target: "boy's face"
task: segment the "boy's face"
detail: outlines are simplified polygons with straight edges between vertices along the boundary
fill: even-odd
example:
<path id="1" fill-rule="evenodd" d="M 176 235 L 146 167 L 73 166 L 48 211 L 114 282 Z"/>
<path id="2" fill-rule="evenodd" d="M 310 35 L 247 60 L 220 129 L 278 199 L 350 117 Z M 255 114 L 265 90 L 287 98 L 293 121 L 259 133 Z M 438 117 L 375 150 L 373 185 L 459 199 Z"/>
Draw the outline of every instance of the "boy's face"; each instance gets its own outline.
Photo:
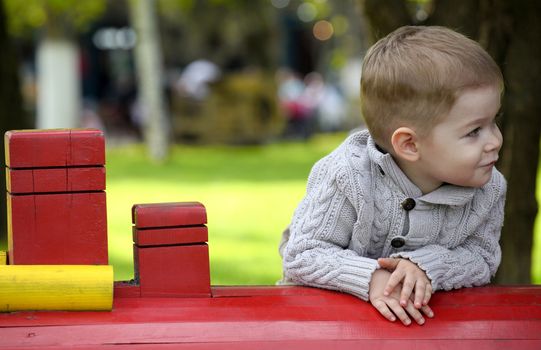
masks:
<path id="1" fill-rule="evenodd" d="M 477 88 L 465 90 L 457 99 L 446 118 L 434 127 L 430 134 L 420 140 L 419 147 L 420 156 L 418 166 L 419 174 L 423 183 L 422 187 L 435 189 L 444 183 L 467 187 L 481 187 L 489 181 L 495 163 L 498 159 L 498 153 L 502 145 L 502 135 L 494 120 L 500 108 L 500 89 L 496 86 L 485 86 Z"/>

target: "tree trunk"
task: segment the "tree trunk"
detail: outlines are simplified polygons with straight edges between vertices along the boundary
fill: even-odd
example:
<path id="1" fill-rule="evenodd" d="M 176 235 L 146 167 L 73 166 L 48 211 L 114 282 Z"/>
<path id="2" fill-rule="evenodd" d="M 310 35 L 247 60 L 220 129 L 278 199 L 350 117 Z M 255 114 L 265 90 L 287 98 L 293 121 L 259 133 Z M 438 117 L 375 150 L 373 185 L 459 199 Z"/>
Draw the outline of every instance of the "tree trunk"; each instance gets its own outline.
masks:
<path id="1" fill-rule="evenodd" d="M 412 20 L 404 1 L 400 0 L 361 0 L 363 11 L 365 16 L 368 20 L 372 38 L 374 41 L 385 36 L 395 29 L 402 26 L 411 24 Z"/>
<path id="2" fill-rule="evenodd" d="M 15 55 L 15 51 L 7 32 L 7 21 L 4 6 L 4 2 L 0 0 L 0 46 L 2 50 L 0 57 L 0 128 L 2 137 L 0 149 L 1 167 L 5 169 L 3 136 L 5 132 L 9 130 L 26 128 L 28 126 L 25 122 L 22 106 L 22 99 L 18 74 L 19 69 Z M 4 245 L 7 237 L 6 204 L 6 198 L 4 193 L 0 197 L 0 246 Z M 5 193 L 6 184 L 4 174 L 0 175 L 0 190 Z"/>
<path id="3" fill-rule="evenodd" d="M 64 38 L 49 38 L 47 37 L 39 43 L 37 51 L 38 91 L 37 108 L 37 117 L 36 126 L 41 129 L 60 128 L 75 128 L 80 126 L 80 84 L 78 54 L 78 49 L 74 42 Z"/>
<path id="4" fill-rule="evenodd" d="M 541 40 L 541 23 L 538 18 L 541 13 L 541 3 L 524 0 L 511 1 L 513 23 L 512 34 L 503 69 L 506 80 L 506 90 L 503 103 L 503 110 L 507 115 L 504 136 L 504 148 L 502 154 L 502 170 L 508 181 L 508 187 L 505 222 L 502 237 L 503 260 L 497 276 L 497 282 L 506 284 L 529 283 L 531 279 L 531 254 L 533 238 L 532 232 L 537 210 L 535 194 L 539 155 L 539 144 L 541 133 L 541 99 L 539 95 L 541 88 L 541 48 L 538 44 Z"/>
<path id="5" fill-rule="evenodd" d="M 131 0 L 130 4 L 132 21 L 137 33 L 136 64 L 139 82 L 139 101 L 142 109 L 143 119 L 144 137 L 148 147 L 151 158 L 159 161 L 166 158 L 168 151 L 169 135 L 170 129 L 165 105 L 162 82 L 163 78 L 162 61 L 160 40 L 156 21 L 155 0 Z"/>

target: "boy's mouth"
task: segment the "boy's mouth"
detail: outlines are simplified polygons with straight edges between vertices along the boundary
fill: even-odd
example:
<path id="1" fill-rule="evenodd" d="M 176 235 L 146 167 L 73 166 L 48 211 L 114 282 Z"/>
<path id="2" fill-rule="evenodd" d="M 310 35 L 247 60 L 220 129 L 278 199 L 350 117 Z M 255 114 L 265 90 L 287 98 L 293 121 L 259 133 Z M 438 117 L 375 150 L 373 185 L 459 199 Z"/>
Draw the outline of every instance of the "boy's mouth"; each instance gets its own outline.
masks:
<path id="1" fill-rule="evenodd" d="M 497 160 L 498 159 L 494 160 L 488 163 L 486 163 L 483 165 L 480 166 L 482 167 L 491 167 L 495 165 L 497 161 Z"/>

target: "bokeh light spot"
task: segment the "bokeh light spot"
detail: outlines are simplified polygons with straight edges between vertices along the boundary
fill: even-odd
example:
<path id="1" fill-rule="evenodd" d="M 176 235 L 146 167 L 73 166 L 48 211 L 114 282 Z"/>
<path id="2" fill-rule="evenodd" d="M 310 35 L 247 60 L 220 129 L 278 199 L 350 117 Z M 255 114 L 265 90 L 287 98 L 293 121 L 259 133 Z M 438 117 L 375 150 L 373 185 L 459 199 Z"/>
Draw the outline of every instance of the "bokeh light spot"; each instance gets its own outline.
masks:
<path id="1" fill-rule="evenodd" d="M 321 21 L 316 22 L 313 27 L 313 34 L 315 38 L 322 41 L 326 41 L 332 37 L 334 33 L 334 29 L 332 25 L 329 21 L 323 20 L 319 20 Z"/>

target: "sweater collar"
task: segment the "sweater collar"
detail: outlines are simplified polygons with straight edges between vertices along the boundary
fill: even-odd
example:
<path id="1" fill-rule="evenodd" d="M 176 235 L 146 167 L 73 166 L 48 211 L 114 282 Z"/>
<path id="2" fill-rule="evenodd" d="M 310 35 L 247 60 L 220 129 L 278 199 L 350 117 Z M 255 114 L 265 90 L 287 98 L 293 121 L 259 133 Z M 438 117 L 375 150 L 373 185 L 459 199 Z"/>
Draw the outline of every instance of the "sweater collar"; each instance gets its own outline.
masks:
<path id="1" fill-rule="evenodd" d="M 380 151 L 371 136 L 367 136 L 367 149 L 369 158 L 378 166 L 385 175 L 391 178 L 394 183 L 398 186 L 405 196 L 424 202 L 433 204 L 450 205 L 454 205 L 458 206 L 463 205 L 472 200 L 475 192 L 475 188 L 457 186 L 448 184 L 444 184 L 437 189 L 427 194 L 423 195 L 421 190 L 406 176 L 396 163 L 390 153 L 385 153 Z"/>

